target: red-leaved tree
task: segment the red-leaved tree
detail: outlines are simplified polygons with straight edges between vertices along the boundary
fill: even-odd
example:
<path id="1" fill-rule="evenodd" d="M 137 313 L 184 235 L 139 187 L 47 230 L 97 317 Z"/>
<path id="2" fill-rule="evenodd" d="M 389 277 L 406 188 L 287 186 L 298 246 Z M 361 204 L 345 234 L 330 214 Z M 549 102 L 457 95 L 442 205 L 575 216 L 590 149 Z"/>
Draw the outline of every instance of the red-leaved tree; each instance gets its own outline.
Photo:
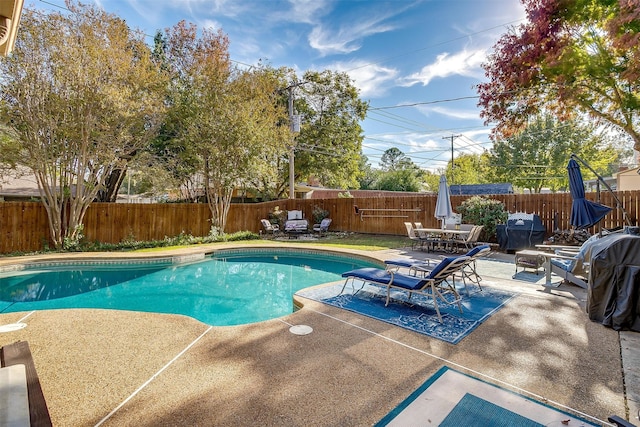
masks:
<path id="1" fill-rule="evenodd" d="M 635 149 L 640 151 L 640 0 L 522 0 L 527 14 L 527 22 L 508 31 L 496 44 L 484 67 L 488 82 L 478 85 L 484 123 L 496 123 L 493 133 L 494 138 L 508 137 L 523 129 L 529 119 L 540 112 L 554 112 L 560 119 L 581 114 L 587 115 L 598 122 L 621 130 L 633 140 Z"/>

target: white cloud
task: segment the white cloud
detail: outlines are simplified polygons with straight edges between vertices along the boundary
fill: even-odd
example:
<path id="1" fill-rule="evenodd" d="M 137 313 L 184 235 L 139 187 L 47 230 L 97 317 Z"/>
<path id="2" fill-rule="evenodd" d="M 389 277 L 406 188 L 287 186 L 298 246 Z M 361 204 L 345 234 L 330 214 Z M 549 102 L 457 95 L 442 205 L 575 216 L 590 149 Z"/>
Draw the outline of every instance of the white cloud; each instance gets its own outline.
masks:
<path id="1" fill-rule="evenodd" d="M 366 99 L 378 97 L 384 95 L 387 90 L 396 77 L 398 73 L 396 69 L 385 67 L 378 65 L 372 65 L 364 61 L 359 61 L 355 62 L 339 62 L 321 67 L 331 69 L 340 72 L 346 72 L 354 82 L 354 84 L 360 91 L 360 98 Z"/>
<path id="2" fill-rule="evenodd" d="M 322 55 L 335 54 L 346 54 L 360 49 L 362 39 L 375 34 L 390 31 L 394 28 L 388 25 L 379 24 L 379 19 L 367 22 L 361 22 L 357 25 L 349 25 L 336 29 L 326 26 L 318 25 L 313 28 L 308 38 L 310 46 L 319 51 Z"/>
<path id="3" fill-rule="evenodd" d="M 475 130 L 469 131 L 465 131 L 463 134 L 467 137 L 473 140 L 481 139 L 488 140 L 488 138 L 491 132 L 492 127 L 483 127 L 483 128 Z M 483 144 L 482 146 L 486 148 L 491 144 Z"/>
<path id="4" fill-rule="evenodd" d="M 399 84 L 406 87 L 421 83 L 423 86 L 427 86 L 434 78 L 443 78 L 455 75 L 478 78 L 479 80 L 483 75 L 481 65 L 485 60 L 487 53 L 485 49 L 469 50 L 465 49 L 455 54 L 443 53 L 438 55 L 434 63 L 424 66 L 421 71 L 410 75 L 400 79 Z"/>
<path id="5" fill-rule="evenodd" d="M 481 112 L 477 109 L 471 110 L 458 109 L 454 109 L 440 106 L 417 105 L 416 107 L 420 112 L 426 116 L 429 116 L 433 113 L 452 118 L 456 119 L 467 120 L 474 120 L 472 119 L 480 120 L 479 113 Z"/>
<path id="6" fill-rule="evenodd" d="M 242 3 L 235 0 L 182 0 L 174 3 L 174 7 L 180 10 L 187 10 L 194 17 L 203 14 L 227 17 L 236 17 L 247 11 L 247 6 Z M 157 6 L 157 1 L 154 1 L 155 5 Z"/>
<path id="7" fill-rule="evenodd" d="M 292 22 L 305 23 L 312 24 L 317 21 L 318 17 L 324 14 L 327 10 L 328 3 L 320 0 L 288 0 L 292 8 L 287 14 L 286 19 Z M 283 15 L 281 18 L 285 18 Z"/>
<path id="8" fill-rule="evenodd" d="M 375 15 L 366 16 L 370 12 L 372 8 L 368 7 L 360 9 L 358 17 L 342 16 L 339 25 L 332 25 L 335 21 L 317 22 L 308 37 L 309 43 L 311 47 L 319 51 L 323 55 L 336 54 L 346 54 L 360 49 L 362 41 L 369 36 L 394 30 L 394 26 L 384 23 L 389 19 L 405 10 L 406 7 L 398 8 L 384 12 L 376 11 Z"/>
<path id="9" fill-rule="evenodd" d="M 221 28 L 223 28 L 222 27 L 221 23 L 215 20 L 211 19 L 205 19 L 201 21 L 201 26 L 204 28 L 211 30 L 217 30 Z"/>

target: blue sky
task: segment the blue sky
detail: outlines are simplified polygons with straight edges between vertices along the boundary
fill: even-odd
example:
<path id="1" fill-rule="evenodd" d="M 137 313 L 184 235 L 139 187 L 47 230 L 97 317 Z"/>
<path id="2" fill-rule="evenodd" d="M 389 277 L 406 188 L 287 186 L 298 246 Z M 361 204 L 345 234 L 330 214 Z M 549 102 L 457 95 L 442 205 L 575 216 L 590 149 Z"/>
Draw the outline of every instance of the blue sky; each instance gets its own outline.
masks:
<path id="1" fill-rule="evenodd" d="M 386 149 L 395 147 L 411 157 L 420 167 L 433 171 L 443 168 L 451 157 L 451 135 L 457 135 L 453 142 L 454 156 L 464 153 L 478 153 L 491 147 L 489 139 L 490 126 L 484 126 L 480 118 L 474 86 L 483 81 L 482 64 L 498 39 L 509 27 L 524 22 L 524 9 L 519 0 L 278 0 L 82 0 L 96 5 L 125 19 L 131 27 L 144 31 L 150 43 L 156 30 L 170 27 L 183 19 L 202 27 L 221 29 L 229 36 L 231 59 L 246 64 L 255 64 L 261 59 L 275 67 L 288 66 L 300 71 L 329 69 L 348 73 L 360 90 L 361 98 L 370 102 L 370 111 L 362 124 L 365 136 L 363 150 L 374 167 Z M 64 0 L 29 0 L 24 7 L 61 11 L 56 6 L 64 7 Z"/>

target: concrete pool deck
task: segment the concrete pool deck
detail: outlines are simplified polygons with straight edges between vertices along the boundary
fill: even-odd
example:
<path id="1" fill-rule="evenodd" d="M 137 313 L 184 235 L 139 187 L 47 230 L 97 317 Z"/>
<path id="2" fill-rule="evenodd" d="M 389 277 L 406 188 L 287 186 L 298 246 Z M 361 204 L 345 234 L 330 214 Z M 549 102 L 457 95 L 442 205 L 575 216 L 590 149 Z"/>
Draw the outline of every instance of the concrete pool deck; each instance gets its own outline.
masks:
<path id="1" fill-rule="evenodd" d="M 577 287 L 563 285 L 550 291 L 534 283 L 507 278 L 504 273 L 513 272 L 512 256 L 506 255 L 505 270 L 498 273 L 496 261 L 478 263 L 484 286 L 516 288 L 520 294 L 455 346 L 366 317 L 309 300 L 298 299 L 304 308 L 281 319 L 234 327 L 211 327 L 185 316 L 105 310 L 56 310 L 0 314 L 0 325 L 22 321 L 27 328 L 0 334 L 0 346 L 28 340 L 53 423 L 57 426 L 159 426 L 190 425 L 210 426 L 267 425 L 279 426 L 372 425 L 385 416 L 443 365 L 516 389 L 601 420 L 615 413 L 637 424 L 640 334 L 633 332 L 617 332 L 589 320 L 584 310 L 587 292 Z M 330 249 L 383 259 L 405 255 L 425 258 L 425 253 L 397 250 L 368 252 Z M 290 325 L 307 325 L 313 328 L 312 334 L 302 336 L 289 333 Z M 125 256 L 120 254 L 77 254 L 81 259 Z M 208 250 L 204 247 L 179 252 L 186 255 Z M 0 265 L 15 263 L 17 259 L 0 259 Z M 59 257 L 69 261 L 70 253 Z"/>

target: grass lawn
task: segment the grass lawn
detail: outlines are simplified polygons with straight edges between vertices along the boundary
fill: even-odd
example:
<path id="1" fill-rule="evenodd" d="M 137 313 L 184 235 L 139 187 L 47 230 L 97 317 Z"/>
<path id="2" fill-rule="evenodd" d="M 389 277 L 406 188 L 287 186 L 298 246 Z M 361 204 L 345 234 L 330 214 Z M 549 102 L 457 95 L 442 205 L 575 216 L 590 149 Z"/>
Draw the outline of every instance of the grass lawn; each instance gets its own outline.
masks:
<path id="1" fill-rule="evenodd" d="M 354 233 L 326 233 L 320 238 L 316 240 L 292 239 L 283 241 L 288 243 L 322 245 L 322 246 L 346 248 L 362 250 L 373 250 L 371 251 L 401 248 L 410 245 L 409 241 L 405 236 L 383 235 L 360 234 Z M 178 245 L 153 248 L 148 248 L 136 250 L 136 252 L 149 252 L 183 248 L 191 246 L 192 245 Z M 278 242 L 283 240 L 268 239 L 270 240 L 244 240 L 234 241 L 234 243 L 251 245 L 260 242 Z M 216 245 L 216 243 L 210 243 L 207 245 Z"/>
<path id="2" fill-rule="evenodd" d="M 137 247 L 126 244 L 114 244 L 92 245 L 88 247 L 81 247 L 72 252 L 154 252 L 185 248 L 202 245 L 213 246 L 231 242 L 235 244 L 245 244 L 250 245 L 262 242 L 278 243 L 279 242 L 304 245 L 309 244 L 332 247 L 374 251 L 403 248 L 411 245 L 408 238 L 404 236 L 363 234 L 344 232 L 328 232 L 319 237 L 315 235 L 316 239 L 288 239 L 284 234 L 274 239 L 254 239 L 258 237 L 253 233 L 253 239 L 242 236 L 238 239 L 233 238 L 227 242 L 210 243 L 206 242 L 187 244 L 169 244 L 165 241 L 160 241 L 156 247 L 153 242 L 139 242 L 143 244 Z M 12 257 L 45 253 L 64 252 L 62 251 L 39 251 L 28 253 L 22 253 L 0 254 L 0 257 Z M 247 232 L 243 234 L 252 234 Z"/>
<path id="3" fill-rule="evenodd" d="M 338 233 L 334 234 L 326 234 L 320 239 L 311 242 L 318 245 L 365 250 L 376 250 L 395 249 L 405 247 L 411 244 L 408 238 L 403 236 L 385 235 L 355 234 L 349 234 Z"/>

